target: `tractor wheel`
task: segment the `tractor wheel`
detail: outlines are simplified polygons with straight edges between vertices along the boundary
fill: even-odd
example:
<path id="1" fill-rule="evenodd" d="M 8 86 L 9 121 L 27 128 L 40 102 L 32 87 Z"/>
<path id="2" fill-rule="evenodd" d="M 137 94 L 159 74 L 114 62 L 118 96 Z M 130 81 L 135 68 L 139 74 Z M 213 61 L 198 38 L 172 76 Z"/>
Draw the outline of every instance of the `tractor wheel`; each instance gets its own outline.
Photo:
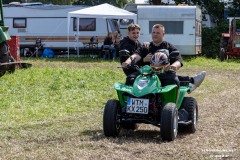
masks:
<path id="1" fill-rule="evenodd" d="M 169 103 L 165 105 L 162 111 L 161 118 L 161 127 L 160 125 L 161 132 L 161 136 L 163 141 L 167 140 L 168 141 L 172 141 L 177 137 L 178 127 L 178 112 L 175 104 L 173 103 Z"/>
<path id="2" fill-rule="evenodd" d="M 226 49 L 222 48 L 220 50 L 220 60 L 223 61 L 227 59 L 227 55 L 225 55 L 225 50 Z"/>
<path id="3" fill-rule="evenodd" d="M 0 45 L 0 63 L 8 63 L 10 59 L 10 53 L 9 46 L 6 42 L 2 42 Z"/>
<path id="4" fill-rule="evenodd" d="M 10 65 L 9 65 L 8 69 L 9 73 L 14 73 L 15 72 L 16 64 L 12 64 Z M 15 62 L 14 58 L 10 55 L 9 60 L 11 62 Z"/>
<path id="5" fill-rule="evenodd" d="M 119 133 L 121 128 L 120 119 L 120 105 L 119 101 L 115 100 L 108 100 L 108 101 L 105 106 L 104 110 L 103 119 L 103 129 L 105 136 L 110 137 L 114 137 L 118 136 Z"/>
<path id="6" fill-rule="evenodd" d="M 191 132 L 189 133 L 193 133 L 195 132 L 197 128 L 198 118 L 198 107 L 197 102 L 194 98 L 190 97 L 184 97 L 181 107 L 182 108 L 186 109 L 187 112 L 188 110 L 189 116 L 189 120 L 190 120 L 193 122 L 187 126 L 186 127 L 187 131 Z"/>
<path id="7" fill-rule="evenodd" d="M 9 45 L 5 42 L 2 42 L 0 45 L 0 63 L 6 63 L 13 62 L 15 61 L 12 56 L 11 57 Z M 13 73 L 15 70 L 15 64 L 10 64 L 12 65 L 8 65 L 6 68 L 5 66 L 3 70 L 3 68 L 0 68 L 1 72 L 0 70 L 0 77 L 4 75 L 6 71 L 10 71 L 8 72 Z"/>
<path id="8" fill-rule="evenodd" d="M 6 71 L 2 71 L 0 70 L 0 77 L 2 77 L 5 74 Z M 1 69 L 1 68 L 0 68 Z"/>

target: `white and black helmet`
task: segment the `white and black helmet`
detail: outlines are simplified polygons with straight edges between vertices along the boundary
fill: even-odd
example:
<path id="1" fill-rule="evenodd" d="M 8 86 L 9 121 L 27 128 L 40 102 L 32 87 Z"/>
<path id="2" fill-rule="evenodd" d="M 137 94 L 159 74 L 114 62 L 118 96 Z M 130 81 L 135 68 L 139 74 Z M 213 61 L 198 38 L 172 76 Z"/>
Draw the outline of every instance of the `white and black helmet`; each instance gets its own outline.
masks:
<path id="1" fill-rule="evenodd" d="M 152 57 L 150 63 L 151 61 L 151 66 L 156 68 L 169 64 L 168 55 L 169 57 L 169 51 L 165 49 L 160 49 L 162 50 L 157 50 Z"/>

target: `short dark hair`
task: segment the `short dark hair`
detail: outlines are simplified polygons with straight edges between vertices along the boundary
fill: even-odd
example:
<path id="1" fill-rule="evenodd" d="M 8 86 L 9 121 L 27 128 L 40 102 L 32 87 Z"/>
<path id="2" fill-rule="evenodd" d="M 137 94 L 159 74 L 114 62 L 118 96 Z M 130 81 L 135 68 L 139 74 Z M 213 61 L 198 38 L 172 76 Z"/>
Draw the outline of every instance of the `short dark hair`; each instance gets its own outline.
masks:
<path id="1" fill-rule="evenodd" d="M 140 26 L 137 24 L 135 24 L 131 23 L 128 27 L 128 31 L 132 31 L 136 29 L 139 29 L 140 31 Z"/>
<path id="2" fill-rule="evenodd" d="M 165 27 L 161 24 L 155 24 L 155 26 L 154 24 L 152 28 L 160 28 L 164 31 L 162 32 L 165 32 Z"/>

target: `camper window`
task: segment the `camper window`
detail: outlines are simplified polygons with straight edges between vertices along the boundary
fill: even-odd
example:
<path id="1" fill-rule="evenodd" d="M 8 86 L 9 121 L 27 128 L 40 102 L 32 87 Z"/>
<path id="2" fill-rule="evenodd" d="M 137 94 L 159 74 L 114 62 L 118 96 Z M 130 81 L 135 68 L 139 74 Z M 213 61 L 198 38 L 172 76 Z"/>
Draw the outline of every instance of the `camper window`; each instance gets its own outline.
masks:
<path id="1" fill-rule="evenodd" d="M 129 24 L 133 23 L 133 19 L 120 19 L 120 25 L 129 25 Z"/>
<path id="2" fill-rule="evenodd" d="M 13 18 L 13 28 L 26 28 L 26 20 L 27 22 L 26 18 Z"/>
<path id="3" fill-rule="evenodd" d="M 155 24 L 160 24 L 164 25 L 166 34 L 183 34 L 183 21 L 149 21 L 149 33 L 153 32 L 152 31 L 152 26 Z"/>
<path id="4" fill-rule="evenodd" d="M 94 18 L 80 18 L 79 21 L 79 31 L 96 31 L 96 19 Z M 73 30 L 76 31 L 77 31 L 77 23 L 76 18 L 73 18 Z"/>

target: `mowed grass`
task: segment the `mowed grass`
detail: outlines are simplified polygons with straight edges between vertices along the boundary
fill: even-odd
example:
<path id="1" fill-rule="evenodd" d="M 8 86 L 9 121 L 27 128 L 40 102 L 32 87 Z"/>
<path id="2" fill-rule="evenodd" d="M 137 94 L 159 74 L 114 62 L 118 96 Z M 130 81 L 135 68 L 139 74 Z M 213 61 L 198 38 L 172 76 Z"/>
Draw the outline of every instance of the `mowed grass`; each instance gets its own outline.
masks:
<path id="1" fill-rule="evenodd" d="M 91 59 L 82 58 L 78 59 L 54 59 L 50 60 L 40 59 L 34 59 L 24 60 L 33 64 L 32 68 L 16 70 L 14 74 L 7 74 L 0 78 L 1 92 L 0 101 L 0 159 L 101 159 L 127 159 L 131 157 L 130 155 L 115 156 L 114 152 L 118 150 L 119 147 L 127 145 L 128 141 L 124 145 L 124 140 L 118 144 L 118 139 L 108 139 L 103 135 L 102 126 L 102 115 L 104 106 L 108 99 L 116 99 L 117 95 L 113 87 L 114 82 L 125 82 L 125 76 L 120 68 L 116 68 L 120 65 L 118 61 L 104 61 L 100 59 Z M 183 68 L 179 70 L 179 74 L 193 76 L 202 70 L 206 70 L 208 74 L 213 75 L 213 77 L 206 78 L 201 88 L 193 94 L 199 103 L 205 103 L 207 99 L 220 91 L 224 91 L 225 86 L 239 82 L 240 64 L 240 60 L 230 60 L 225 62 L 221 62 L 216 59 L 208 59 L 201 57 L 197 58 L 184 58 L 184 64 Z M 155 138 L 154 134 L 150 143 L 158 143 L 159 138 Z M 235 83 L 231 82 L 231 75 L 238 77 Z M 109 148 L 103 144 L 109 143 Z M 152 160 L 152 156 L 147 155 L 148 158 Z M 142 158 L 134 156 L 133 159 Z M 131 142 L 130 147 L 135 146 Z"/>

